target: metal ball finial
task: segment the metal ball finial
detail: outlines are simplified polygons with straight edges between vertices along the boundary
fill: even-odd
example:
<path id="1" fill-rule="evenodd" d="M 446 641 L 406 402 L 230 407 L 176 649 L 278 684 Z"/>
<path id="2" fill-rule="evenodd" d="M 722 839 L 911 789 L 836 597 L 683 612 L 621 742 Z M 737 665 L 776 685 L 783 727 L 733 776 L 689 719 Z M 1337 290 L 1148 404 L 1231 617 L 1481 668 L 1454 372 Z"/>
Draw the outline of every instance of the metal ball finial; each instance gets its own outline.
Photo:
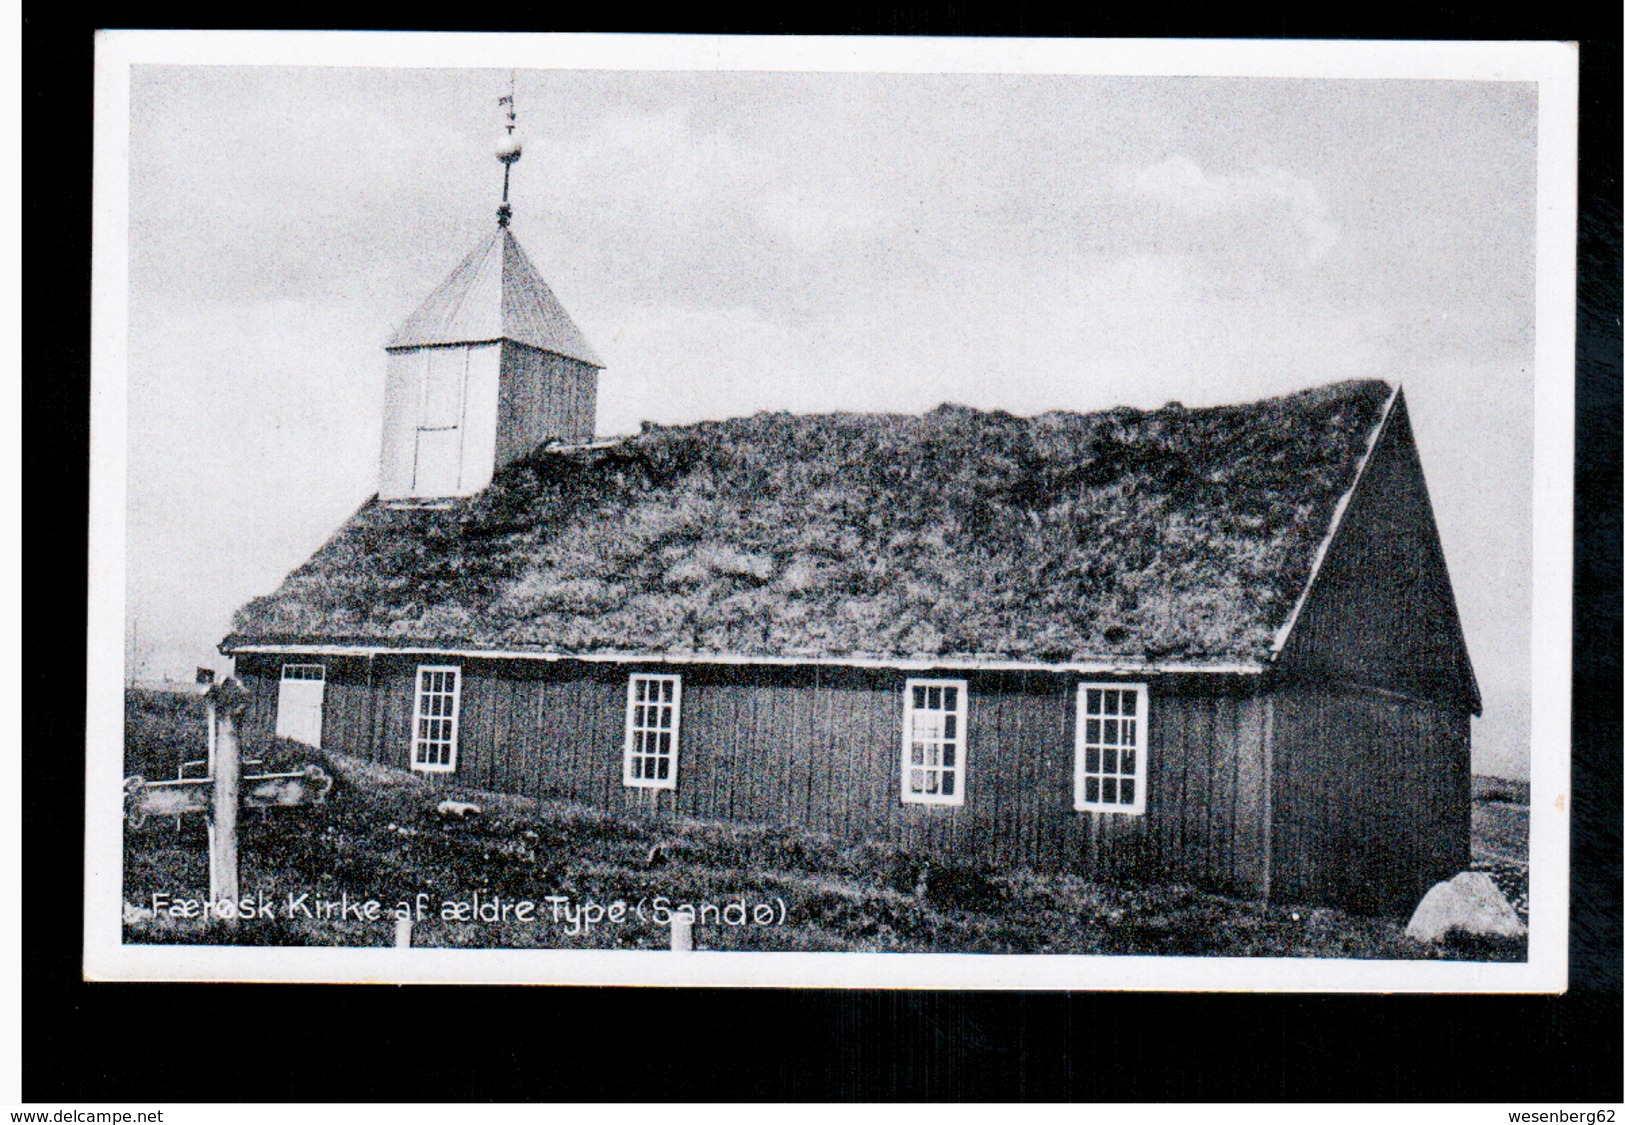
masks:
<path id="1" fill-rule="evenodd" d="M 514 71 L 510 71 L 510 92 L 498 101 L 499 106 L 506 106 L 506 117 L 505 132 L 496 150 L 496 156 L 504 168 L 502 200 L 497 213 L 499 225 L 504 228 L 508 226 L 512 216 L 512 211 L 509 201 L 509 183 L 512 166 L 521 158 L 523 149 L 522 139 L 515 133 L 516 116 L 514 95 L 515 83 Z"/>

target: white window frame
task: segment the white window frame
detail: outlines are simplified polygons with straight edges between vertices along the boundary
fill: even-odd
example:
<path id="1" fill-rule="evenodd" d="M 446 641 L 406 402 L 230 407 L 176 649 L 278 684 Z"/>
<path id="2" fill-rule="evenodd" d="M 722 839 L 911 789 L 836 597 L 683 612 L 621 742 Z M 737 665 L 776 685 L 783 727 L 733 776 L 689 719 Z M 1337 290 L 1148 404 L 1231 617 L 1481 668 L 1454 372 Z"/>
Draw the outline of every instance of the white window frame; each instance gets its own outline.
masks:
<path id="1" fill-rule="evenodd" d="M 1074 810 L 1132 815 L 1144 815 L 1146 802 L 1147 752 L 1150 701 L 1147 685 L 1143 683 L 1085 682 L 1078 685 L 1076 700 L 1076 722 L 1074 756 Z M 1114 745 L 1106 739 L 1104 728 L 1093 742 L 1085 736 L 1090 719 L 1100 720 L 1103 729 L 1106 721 L 1124 722 L 1119 698 L 1117 715 L 1090 714 L 1088 710 L 1088 691 L 1132 693 L 1134 704 L 1132 744 L 1124 743 L 1120 727 Z M 1119 781 L 1131 777 L 1134 783 L 1134 800 L 1128 803 L 1104 801 L 1105 779 L 1109 777 Z M 1115 771 L 1104 770 L 1107 751 L 1121 752 L 1132 749 L 1135 759 L 1132 773 L 1123 771 L 1120 757 Z M 1092 776 L 1100 779 L 1101 795 L 1093 801 L 1086 799 L 1086 780 Z M 1087 770 L 1087 752 L 1092 748 L 1099 750 L 1101 758 L 1097 770 Z M 1102 696 L 1102 713 L 1107 701 Z"/>
<path id="2" fill-rule="evenodd" d="M 281 680 L 315 681 L 321 681 L 325 683 L 325 665 L 318 663 L 284 663 L 281 667 Z M 313 669 L 316 674 L 309 674 Z"/>
<path id="3" fill-rule="evenodd" d="M 461 665 L 418 665 L 414 675 L 414 703 L 410 760 L 412 771 L 430 773 L 454 773 L 457 767 L 460 731 L 460 701 L 462 682 Z M 432 694 L 443 695 L 445 692 L 425 692 L 424 679 L 426 673 L 450 673 L 452 677 L 450 715 L 427 715 L 422 711 L 426 696 Z M 423 736 L 422 722 L 449 719 L 449 735 L 443 739 L 430 739 Z M 437 745 L 449 743 L 448 761 L 444 763 L 422 761 L 421 751 L 425 745 Z"/>
<path id="4" fill-rule="evenodd" d="M 964 804 L 968 778 L 968 683 L 963 679 L 912 678 L 905 681 L 899 782 L 902 802 L 908 804 L 959 806 Z M 942 708 L 925 708 L 926 712 L 951 715 L 955 718 L 956 733 L 952 740 L 956 752 L 954 765 L 913 764 L 911 755 L 916 709 L 914 701 L 916 689 L 948 689 L 956 689 L 956 706 L 952 711 Z M 912 791 L 910 772 L 923 768 L 940 773 L 951 770 L 955 781 L 954 792 L 950 794 Z"/>
<path id="5" fill-rule="evenodd" d="M 623 785 L 634 788 L 676 790 L 679 767 L 682 680 L 680 675 L 665 673 L 631 673 L 628 678 L 625 741 L 623 751 Z M 669 758 L 667 778 L 634 776 L 634 763 L 662 756 Z M 670 726 L 651 726 L 638 722 L 637 708 L 650 706 L 670 709 Z M 638 734 L 665 734 L 669 731 L 671 748 L 665 753 L 638 748 Z M 640 701 L 637 697 L 639 683 L 660 686 L 670 683 L 673 695 L 669 702 L 662 699 Z"/>

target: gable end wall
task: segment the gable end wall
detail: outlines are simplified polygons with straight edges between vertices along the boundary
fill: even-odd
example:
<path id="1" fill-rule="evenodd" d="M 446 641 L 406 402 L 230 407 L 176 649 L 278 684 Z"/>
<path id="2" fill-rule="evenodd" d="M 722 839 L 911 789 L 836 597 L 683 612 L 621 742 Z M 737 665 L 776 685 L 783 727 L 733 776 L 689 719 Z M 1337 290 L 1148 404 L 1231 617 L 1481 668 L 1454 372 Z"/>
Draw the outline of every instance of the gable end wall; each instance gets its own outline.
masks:
<path id="1" fill-rule="evenodd" d="M 1271 896 L 1279 901 L 1331 902 L 1373 912 L 1406 915 L 1431 885 L 1464 869 L 1470 861 L 1470 716 L 1477 707 L 1477 692 L 1408 416 L 1401 396 L 1374 448 L 1271 678 Z"/>
<path id="2" fill-rule="evenodd" d="M 1276 662 L 1281 678 L 1310 682 L 1335 681 L 1391 691 L 1439 703 L 1475 706 L 1476 690 L 1438 532 L 1403 397 L 1397 398 L 1313 581 L 1313 585 Z"/>

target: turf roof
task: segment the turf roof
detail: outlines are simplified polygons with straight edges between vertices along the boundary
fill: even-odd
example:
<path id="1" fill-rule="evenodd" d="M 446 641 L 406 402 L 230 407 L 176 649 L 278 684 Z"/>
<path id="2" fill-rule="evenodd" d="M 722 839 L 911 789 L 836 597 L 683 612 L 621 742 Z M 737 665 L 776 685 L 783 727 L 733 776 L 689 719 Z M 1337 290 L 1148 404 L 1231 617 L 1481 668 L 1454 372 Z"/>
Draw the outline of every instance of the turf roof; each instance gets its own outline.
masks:
<path id="1" fill-rule="evenodd" d="M 1315 555 L 1381 417 L 1391 389 L 1382 382 L 1356 380 L 1240 406 L 1045 414 L 1031 418 L 945 405 L 923 416 L 770 414 L 683 426 L 654 426 L 610 448 L 536 453 L 503 469 L 485 491 L 440 510 L 393 508 L 371 500 L 276 591 L 240 609 L 226 644 L 337 643 L 621 654 L 1225 662 L 1263 660 L 1309 578 Z"/>

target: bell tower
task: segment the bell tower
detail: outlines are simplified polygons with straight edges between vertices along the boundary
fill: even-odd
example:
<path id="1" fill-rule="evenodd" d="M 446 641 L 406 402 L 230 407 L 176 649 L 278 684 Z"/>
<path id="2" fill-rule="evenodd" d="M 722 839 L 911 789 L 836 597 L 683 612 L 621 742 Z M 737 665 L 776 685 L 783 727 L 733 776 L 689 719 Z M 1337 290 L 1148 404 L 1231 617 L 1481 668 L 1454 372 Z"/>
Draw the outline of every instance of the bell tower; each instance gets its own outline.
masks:
<path id="1" fill-rule="evenodd" d="M 405 322 L 388 345 L 379 500 L 414 501 L 468 496 L 486 487 L 497 470 L 551 440 L 584 441 L 594 437 L 597 382 L 602 363 L 531 262 L 510 229 L 509 179 L 521 154 L 511 78 L 509 94 L 498 101 L 506 107 L 506 125 L 496 155 L 504 168 L 503 194 L 495 226 Z"/>

